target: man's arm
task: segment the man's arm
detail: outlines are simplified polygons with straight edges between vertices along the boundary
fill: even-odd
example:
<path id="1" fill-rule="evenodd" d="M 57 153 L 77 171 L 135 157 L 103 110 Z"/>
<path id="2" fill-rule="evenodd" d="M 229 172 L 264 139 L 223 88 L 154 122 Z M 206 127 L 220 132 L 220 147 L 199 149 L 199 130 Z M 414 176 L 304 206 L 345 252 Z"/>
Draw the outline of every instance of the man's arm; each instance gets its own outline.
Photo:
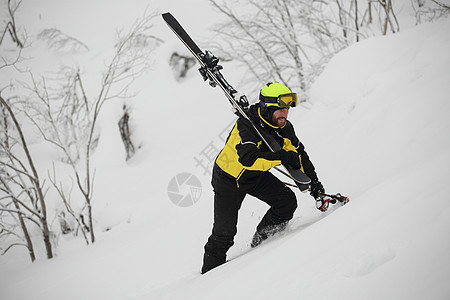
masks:
<path id="1" fill-rule="evenodd" d="M 238 128 L 241 143 L 236 146 L 237 152 L 239 157 L 239 161 L 243 166 L 248 167 L 252 167 L 258 159 L 262 159 L 276 162 L 277 160 L 279 165 L 281 162 L 280 154 L 269 151 L 261 151 L 258 146 L 262 143 L 261 139 L 249 122 L 242 118 L 238 120 L 237 128 Z"/>
<path id="2" fill-rule="evenodd" d="M 286 138 L 290 140 L 292 145 L 297 151 L 300 156 L 302 166 L 305 174 L 310 178 L 312 182 L 318 181 L 318 177 L 315 171 L 315 168 L 308 155 L 303 144 L 300 141 L 296 135 L 293 125 L 289 121 L 286 125 L 282 130 L 281 134 Z"/>

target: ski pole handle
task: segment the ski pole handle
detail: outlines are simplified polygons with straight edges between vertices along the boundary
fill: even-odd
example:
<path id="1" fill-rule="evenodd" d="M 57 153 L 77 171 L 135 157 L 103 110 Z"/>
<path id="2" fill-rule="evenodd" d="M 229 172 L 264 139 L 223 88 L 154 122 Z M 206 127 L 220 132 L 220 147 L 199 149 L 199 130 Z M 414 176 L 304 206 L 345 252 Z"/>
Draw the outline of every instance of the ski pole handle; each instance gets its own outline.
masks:
<path id="1" fill-rule="evenodd" d="M 349 202 L 349 198 L 345 196 L 344 196 L 339 193 L 332 195 L 324 193 L 320 193 L 321 195 L 329 197 L 333 199 L 335 201 L 333 202 L 329 201 L 334 204 L 335 202 L 336 204 L 336 200 L 344 204 L 348 203 Z"/>

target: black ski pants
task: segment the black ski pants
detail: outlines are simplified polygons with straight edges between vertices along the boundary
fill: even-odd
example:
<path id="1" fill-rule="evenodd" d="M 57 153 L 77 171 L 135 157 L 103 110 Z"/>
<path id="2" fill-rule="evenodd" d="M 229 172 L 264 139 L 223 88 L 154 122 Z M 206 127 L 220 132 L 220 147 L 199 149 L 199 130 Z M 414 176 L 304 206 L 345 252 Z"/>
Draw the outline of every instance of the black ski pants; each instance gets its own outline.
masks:
<path id="1" fill-rule="evenodd" d="M 257 230 L 262 230 L 266 227 L 285 223 L 292 218 L 297 207 L 297 201 L 294 192 L 290 189 L 276 177 L 269 172 L 264 172 L 261 176 L 256 184 L 250 188 L 244 189 L 237 188 L 235 181 L 230 183 L 230 179 L 223 177 L 216 181 L 213 174 L 214 200 L 214 221 L 212 233 L 209 238 L 204 248 L 205 250 L 202 273 L 204 273 L 226 262 L 226 254 L 229 249 L 234 243 L 234 237 L 237 232 L 238 212 L 246 195 L 249 194 L 267 203 L 270 207 L 258 225 Z M 217 169 L 213 171 L 224 172 Z"/>

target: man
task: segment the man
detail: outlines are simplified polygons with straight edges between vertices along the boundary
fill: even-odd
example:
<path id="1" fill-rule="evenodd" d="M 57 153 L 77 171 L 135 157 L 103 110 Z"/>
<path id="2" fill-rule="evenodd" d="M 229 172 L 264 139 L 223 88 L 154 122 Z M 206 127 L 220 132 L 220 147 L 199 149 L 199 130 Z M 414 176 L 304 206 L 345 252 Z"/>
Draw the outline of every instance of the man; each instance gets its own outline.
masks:
<path id="1" fill-rule="evenodd" d="M 237 231 L 238 212 L 245 196 L 249 194 L 267 203 L 270 207 L 258 225 L 250 246 L 255 247 L 272 235 L 285 229 L 289 221 L 293 216 L 297 206 L 296 196 L 293 191 L 268 171 L 273 167 L 281 164 L 297 169 L 301 169 L 311 180 L 311 195 L 319 201 L 318 194 L 326 192 L 318 179 L 315 169 L 304 149 L 303 145 L 296 136 L 292 125 L 287 119 L 289 108 L 297 106 L 297 95 L 285 86 L 279 83 L 269 83 L 261 89 L 258 103 L 251 106 L 247 112 L 250 119 L 265 132 L 275 138 L 283 149 L 276 152 L 271 152 L 261 139 L 249 121 L 241 117 L 237 121 L 229 136 L 223 149 L 217 157 L 213 168 L 212 183 L 214 190 L 214 221 L 212 233 L 206 242 L 202 270 L 202 274 L 226 262 L 226 254 L 228 250 L 234 243 L 234 237 Z"/>

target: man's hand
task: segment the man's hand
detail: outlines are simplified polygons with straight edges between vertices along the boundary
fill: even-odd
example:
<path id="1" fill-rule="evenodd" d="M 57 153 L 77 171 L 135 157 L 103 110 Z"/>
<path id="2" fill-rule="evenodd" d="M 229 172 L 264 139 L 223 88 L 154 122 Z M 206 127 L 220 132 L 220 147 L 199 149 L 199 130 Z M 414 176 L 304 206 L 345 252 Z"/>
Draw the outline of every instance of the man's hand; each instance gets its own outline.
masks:
<path id="1" fill-rule="evenodd" d="M 330 200 L 328 197 L 322 196 L 325 192 L 325 190 L 321 182 L 316 179 L 311 182 L 310 187 L 310 193 L 314 198 L 316 201 L 316 208 L 323 212 L 324 212 L 328 209 Z"/>
<path id="2" fill-rule="evenodd" d="M 316 200 L 320 195 L 321 194 L 325 193 L 325 190 L 321 182 L 316 179 L 317 180 L 313 180 L 310 184 L 310 193 Z"/>
<path id="3" fill-rule="evenodd" d="M 293 151 L 286 151 L 282 149 L 283 150 L 279 150 L 278 152 L 280 156 L 281 162 L 284 166 L 290 166 L 294 169 L 300 169 L 301 167 L 300 159 L 299 158 L 299 154 Z"/>

